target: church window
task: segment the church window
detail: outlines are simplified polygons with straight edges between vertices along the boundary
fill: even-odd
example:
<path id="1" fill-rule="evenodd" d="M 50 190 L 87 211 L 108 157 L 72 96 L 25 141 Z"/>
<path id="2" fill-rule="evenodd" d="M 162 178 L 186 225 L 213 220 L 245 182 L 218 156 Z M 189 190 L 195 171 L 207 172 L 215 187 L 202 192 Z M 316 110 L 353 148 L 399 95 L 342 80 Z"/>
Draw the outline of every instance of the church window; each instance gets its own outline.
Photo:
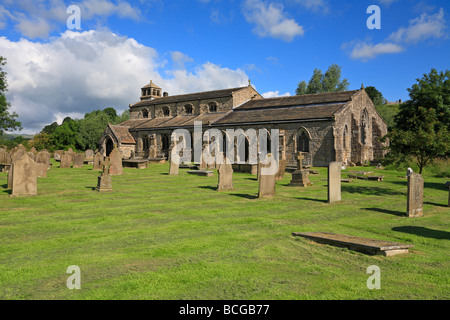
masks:
<path id="1" fill-rule="evenodd" d="M 309 143 L 309 139 L 308 134 L 304 131 L 303 131 L 299 134 L 297 144 L 297 151 L 300 152 L 306 152 L 306 153 L 310 152 Z"/>
<path id="2" fill-rule="evenodd" d="M 168 107 L 164 107 L 163 109 L 163 113 L 165 117 L 170 116 L 170 109 Z"/>
<path id="3" fill-rule="evenodd" d="M 209 112 L 217 112 L 217 103 L 213 103 L 215 102 L 209 104 Z"/>
<path id="4" fill-rule="evenodd" d="M 146 109 L 145 108 L 142 112 L 143 117 L 144 119 L 149 118 L 149 111 Z"/>
<path id="5" fill-rule="evenodd" d="M 363 145 L 366 144 L 367 135 L 369 127 L 369 115 L 367 109 L 364 109 L 361 122 L 361 126 L 360 127 L 361 133 L 360 135 L 361 141 L 360 141 Z"/>
<path id="6" fill-rule="evenodd" d="M 191 115 L 193 113 L 193 109 L 192 105 L 189 104 L 185 106 L 185 112 L 187 115 Z"/>

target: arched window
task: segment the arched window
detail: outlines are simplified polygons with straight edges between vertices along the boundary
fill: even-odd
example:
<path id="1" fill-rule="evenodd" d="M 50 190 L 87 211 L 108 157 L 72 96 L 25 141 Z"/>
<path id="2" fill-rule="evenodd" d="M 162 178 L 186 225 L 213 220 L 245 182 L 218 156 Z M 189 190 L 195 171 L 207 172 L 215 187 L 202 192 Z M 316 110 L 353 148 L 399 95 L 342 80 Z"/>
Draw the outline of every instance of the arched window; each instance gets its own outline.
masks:
<path id="1" fill-rule="evenodd" d="M 192 105 L 189 104 L 185 106 L 185 114 L 187 115 L 191 115 L 193 113 L 193 109 Z"/>
<path id="2" fill-rule="evenodd" d="M 147 109 L 143 109 L 145 110 L 142 110 L 142 114 L 144 119 L 149 118 L 149 111 Z"/>
<path id="3" fill-rule="evenodd" d="M 369 115 L 367 109 L 364 109 L 361 120 L 361 125 L 360 127 L 361 133 L 360 135 L 361 141 L 360 141 L 363 145 L 366 144 L 367 135 L 369 128 Z"/>
<path id="4" fill-rule="evenodd" d="M 303 152 L 308 153 L 310 152 L 309 143 L 309 137 L 306 131 L 302 131 L 298 136 L 297 145 L 297 152 Z"/>
<path id="5" fill-rule="evenodd" d="M 217 103 L 213 102 L 211 103 L 209 103 L 209 112 L 217 112 Z"/>
<path id="6" fill-rule="evenodd" d="M 170 115 L 170 111 L 169 107 L 164 107 L 163 109 L 163 113 L 165 117 L 171 116 Z"/>
<path id="7" fill-rule="evenodd" d="M 343 133 L 343 148 L 346 149 L 347 149 L 348 145 L 348 127 L 349 126 L 345 125 Z"/>
<path id="8" fill-rule="evenodd" d="M 169 135 L 165 134 L 166 135 L 162 135 L 162 150 L 168 150 L 170 147 L 170 139 Z"/>

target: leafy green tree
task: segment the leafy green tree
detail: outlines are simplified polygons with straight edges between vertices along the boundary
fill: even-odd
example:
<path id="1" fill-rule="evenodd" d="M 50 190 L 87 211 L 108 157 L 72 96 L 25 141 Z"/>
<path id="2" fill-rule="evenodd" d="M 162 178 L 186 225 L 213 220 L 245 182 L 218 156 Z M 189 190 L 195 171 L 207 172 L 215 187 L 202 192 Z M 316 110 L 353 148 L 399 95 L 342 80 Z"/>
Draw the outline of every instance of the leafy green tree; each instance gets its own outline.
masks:
<path id="1" fill-rule="evenodd" d="M 370 86 L 365 88 L 366 93 L 367 93 L 372 100 L 375 106 L 380 106 L 385 104 L 385 99 L 380 91 L 378 90 L 373 86 Z"/>
<path id="2" fill-rule="evenodd" d="M 418 166 L 421 174 L 426 166 L 433 163 L 434 160 L 439 157 L 447 157 L 450 151 L 450 135 L 449 131 L 450 117 L 450 71 L 438 72 L 433 68 L 430 73 L 425 75 L 420 79 L 409 90 L 410 99 L 400 106 L 400 110 L 395 117 L 395 127 L 382 139 L 386 142 L 389 138 L 390 145 L 389 148 L 390 152 L 385 159 L 389 162 L 397 163 L 411 161 L 415 162 Z"/>
<path id="3" fill-rule="evenodd" d="M 93 149 L 94 151 L 97 147 L 98 142 L 102 135 L 106 127 L 110 121 L 110 118 L 108 114 L 104 112 L 93 112 L 89 114 L 86 114 L 84 119 L 80 120 L 79 127 L 77 135 L 77 143 L 82 150 Z"/>
<path id="4" fill-rule="evenodd" d="M 15 113 L 10 113 L 8 110 L 11 104 L 7 100 L 5 94 L 7 90 L 7 84 L 6 73 L 3 69 L 2 66 L 6 65 L 6 59 L 0 55 L 0 135 L 9 130 L 21 130 L 22 128 L 20 122 L 15 119 L 19 116 Z"/>
<path id="5" fill-rule="evenodd" d="M 312 94 L 330 92 L 337 92 L 344 91 L 348 90 L 349 84 L 347 79 L 341 80 L 341 67 L 336 64 L 332 64 L 328 69 L 324 75 L 321 70 L 316 68 L 308 84 L 304 81 L 300 82 L 296 90 L 296 95 L 308 94 Z"/>
<path id="6" fill-rule="evenodd" d="M 58 123 L 57 122 L 53 122 L 52 124 L 45 126 L 43 130 L 42 129 L 42 133 L 52 134 L 58 126 Z"/>
<path id="7" fill-rule="evenodd" d="M 63 149 L 67 150 L 68 148 L 77 149 L 76 147 L 77 143 L 77 139 L 76 139 L 79 127 L 79 121 L 71 119 L 72 118 L 68 117 L 64 119 L 62 124 L 56 128 L 52 135 L 52 142 L 56 149 Z"/>

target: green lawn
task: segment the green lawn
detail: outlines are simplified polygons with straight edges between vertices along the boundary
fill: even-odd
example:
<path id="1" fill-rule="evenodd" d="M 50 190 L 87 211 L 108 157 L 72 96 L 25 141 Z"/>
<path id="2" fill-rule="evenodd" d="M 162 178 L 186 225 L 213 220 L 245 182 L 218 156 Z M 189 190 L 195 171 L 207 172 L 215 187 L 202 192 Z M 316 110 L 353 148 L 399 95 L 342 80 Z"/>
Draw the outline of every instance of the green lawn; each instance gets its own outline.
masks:
<path id="1" fill-rule="evenodd" d="M 47 178 L 38 178 L 38 197 L 11 198 L 6 187 L 7 174 L 0 173 L 0 299 L 277 299 L 450 299 L 450 211 L 447 205 L 448 193 L 443 184 L 447 179 L 425 176 L 424 218 L 411 219 L 404 216 L 406 209 L 406 181 L 404 172 L 374 170 L 386 177 L 383 182 L 356 180 L 352 183 L 342 185 L 342 203 L 327 205 L 327 168 L 319 168 L 320 175 L 309 175 L 314 186 L 305 189 L 289 187 L 290 173 L 277 183 L 277 196 L 273 199 L 257 200 L 258 183 L 253 175 L 234 173 L 234 191 L 220 193 L 216 191 L 217 173 L 211 178 L 190 176 L 181 168 L 179 176 L 167 176 L 168 165 L 153 165 L 146 170 L 124 169 L 124 175 L 113 177 L 113 192 L 104 194 L 94 191 L 99 173 L 92 171 L 91 166 L 80 169 L 62 169 L 55 163 Z M 371 256 L 294 237 L 291 232 L 322 231 L 414 244 L 410 254 L 391 257 Z M 75 264 L 81 268 L 81 290 L 68 290 L 66 268 Z M 372 264 L 381 268 L 381 290 L 368 290 L 366 283 L 369 276 L 366 271 Z M 365 170 L 374 168 L 351 168 L 348 170 Z"/>

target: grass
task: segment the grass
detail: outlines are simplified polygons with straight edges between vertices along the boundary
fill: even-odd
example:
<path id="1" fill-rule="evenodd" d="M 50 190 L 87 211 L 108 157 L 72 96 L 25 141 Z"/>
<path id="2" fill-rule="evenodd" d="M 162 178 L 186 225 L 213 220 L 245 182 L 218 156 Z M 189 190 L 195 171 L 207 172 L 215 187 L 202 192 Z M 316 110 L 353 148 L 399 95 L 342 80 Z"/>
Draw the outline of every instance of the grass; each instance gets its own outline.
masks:
<path id="1" fill-rule="evenodd" d="M 449 251 L 450 247 L 450 219 L 447 205 L 448 193 L 443 184 L 445 179 L 425 175 L 424 218 L 406 219 L 406 180 L 403 172 L 365 168 L 352 168 L 348 170 L 372 170 L 386 177 L 383 182 L 357 180 L 342 186 L 342 203 L 327 205 L 327 168 L 318 168 L 320 175 L 309 175 L 314 186 L 304 189 L 289 186 L 290 174 L 277 183 L 277 196 L 273 199 L 257 200 L 258 184 L 254 175 L 234 173 L 234 191 L 216 192 L 217 174 L 210 178 L 187 175 L 186 170 L 180 170 L 180 176 L 167 176 L 168 165 L 152 165 L 146 170 L 124 169 L 124 175 L 113 177 L 113 192 L 102 194 L 94 191 L 99 173 L 88 167 L 81 169 L 62 169 L 55 163 L 47 178 L 38 178 L 38 197 L 11 198 L 6 187 L 6 173 L 0 173 L 0 299 L 237 299 L 241 300 L 304 299 L 450 299 Z M 410 254 L 391 257 L 370 256 L 344 249 L 315 243 L 305 239 L 292 237 L 291 232 L 322 231 L 414 244 Z M 81 268 L 81 290 L 68 290 L 66 268 L 75 264 Z M 365 284 L 369 276 L 366 271 L 372 264 L 381 268 L 381 290 L 369 290 Z"/>

